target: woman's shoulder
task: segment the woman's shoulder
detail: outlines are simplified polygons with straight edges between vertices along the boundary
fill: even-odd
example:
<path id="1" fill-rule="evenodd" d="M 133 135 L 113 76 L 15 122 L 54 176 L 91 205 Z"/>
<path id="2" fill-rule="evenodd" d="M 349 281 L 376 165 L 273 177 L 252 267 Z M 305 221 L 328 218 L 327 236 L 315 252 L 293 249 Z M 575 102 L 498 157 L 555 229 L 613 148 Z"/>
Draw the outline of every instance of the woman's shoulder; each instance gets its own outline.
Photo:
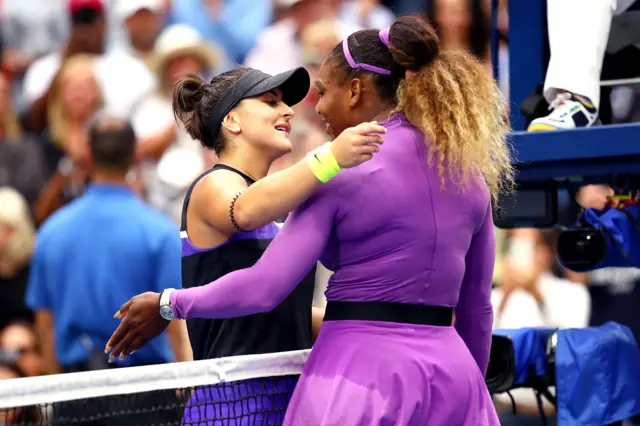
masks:
<path id="1" fill-rule="evenodd" d="M 228 201 L 229 196 L 233 196 L 239 192 L 244 190 L 249 186 L 244 177 L 236 172 L 225 168 L 220 168 L 214 167 L 204 172 L 193 181 L 192 186 L 192 194 L 208 203 L 220 200 Z"/>
<path id="2" fill-rule="evenodd" d="M 396 148 L 405 147 L 410 147 L 413 152 L 415 145 L 421 151 L 426 150 L 427 146 L 424 133 L 420 129 L 416 127 L 401 113 L 398 113 L 393 115 L 386 120 L 380 123 L 384 127 L 387 129 L 387 133 L 383 136 L 385 143 L 393 142 Z M 408 142 L 408 144 L 399 144 L 395 141 Z"/>
<path id="3" fill-rule="evenodd" d="M 402 112 L 398 112 L 391 115 L 385 120 L 379 123 L 389 131 L 398 132 L 412 132 L 422 134 L 422 132 L 410 122 Z"/>

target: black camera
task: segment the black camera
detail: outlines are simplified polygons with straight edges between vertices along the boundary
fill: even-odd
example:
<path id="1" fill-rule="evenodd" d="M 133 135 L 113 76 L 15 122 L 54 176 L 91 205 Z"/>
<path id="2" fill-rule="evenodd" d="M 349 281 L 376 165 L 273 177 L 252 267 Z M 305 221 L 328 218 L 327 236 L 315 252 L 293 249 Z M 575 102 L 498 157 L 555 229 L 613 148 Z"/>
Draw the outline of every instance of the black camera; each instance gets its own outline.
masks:
<path id="1" fill-rule="evenodd" d="M 607 239 L 602 230 L 591 227 L 584 227 L 562 231 L 558 239 L 557 248 L 558 258 L 562 265 L 573 271 L 580 272 L 588 271 L 596 268 L 605 260 L 608 250 Z"/>

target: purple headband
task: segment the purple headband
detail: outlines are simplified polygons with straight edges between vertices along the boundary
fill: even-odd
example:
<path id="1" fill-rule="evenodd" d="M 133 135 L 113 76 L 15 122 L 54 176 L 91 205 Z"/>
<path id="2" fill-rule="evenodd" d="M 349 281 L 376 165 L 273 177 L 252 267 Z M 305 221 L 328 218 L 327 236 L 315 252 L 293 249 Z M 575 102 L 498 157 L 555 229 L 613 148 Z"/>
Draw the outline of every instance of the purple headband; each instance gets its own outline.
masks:
<path id="1" fill-rule="evenodd" d="M 361 69 L 378 74 L 385 75 L 392 75 L 391 71 L 382 68 L 367 64 L 356 63 L 351 54 L 348 43 L 348 37 L 343 40 L 343 52 L 346 59 L 349 65 L 353 69 Z M 380 31 L 380 38 L 383 43 L 388 47 L 388 29 Z M 386 31 L 386 39 L 383 39 L 383 32 Z"/>
<path id="2" fill-rule="evenodd" d="M 382 43 L 388 48 L 390 48 L 389 36 L 390 32 L 390 27 L 387 27 L 379 32 L 379 37 Z"/>

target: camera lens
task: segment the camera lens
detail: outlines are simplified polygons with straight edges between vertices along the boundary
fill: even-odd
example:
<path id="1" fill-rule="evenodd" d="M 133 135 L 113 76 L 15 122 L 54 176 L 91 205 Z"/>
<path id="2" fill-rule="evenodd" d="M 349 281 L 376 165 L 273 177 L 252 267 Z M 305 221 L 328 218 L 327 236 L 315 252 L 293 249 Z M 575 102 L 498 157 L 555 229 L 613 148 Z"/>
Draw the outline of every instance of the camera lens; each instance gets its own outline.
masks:
<path id="1" fill-rule="evenodd" d="M 567 230 L 561 233 L 559 237 L 557 247 L 559 260 L 567 268 L 577 272 L 584 272 L 594 268 L 603 261 L 606 255 L 606 240 L 604 234 L 599 230 L 592 228 L 578 229 Z"/>

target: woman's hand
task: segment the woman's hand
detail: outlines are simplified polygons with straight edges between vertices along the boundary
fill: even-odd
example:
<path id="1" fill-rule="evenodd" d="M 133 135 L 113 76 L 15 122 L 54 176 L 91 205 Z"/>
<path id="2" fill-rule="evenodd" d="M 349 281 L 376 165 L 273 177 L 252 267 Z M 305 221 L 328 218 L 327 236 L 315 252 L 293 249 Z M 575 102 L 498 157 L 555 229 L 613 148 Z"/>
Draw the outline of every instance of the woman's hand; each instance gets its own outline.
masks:
<path id="1" fill-rule="evenodd" d="M 615 196 L 615 191 L 610 187 L 606 185 L 587 185 L 581 188 L 580 188 L 576 196 L 576 200 L 579 205 L 584 208 L 590 208 L 598 210 L 602 210 L 606 207 L 609 197 Z"/>
<path id="2" fill-rule="evenodd" d="M 148 292 L 136 296 L 126 302 L 114 316 L 114 318 L 122 318 L 122 321 L 111 337 L 105 349 L 105 353 L 110 353 L 109 362 L 118 357 L 122 359 L 139 349 L 151 340 L 161 334 L 168 326 L 170 322 L 161 317 L 160 312 L 160 293 Z"/>
<path id="3" fill-rule="evenodd" d="M 515 290 L 523 290 L 530 294 L 536 301 L 541 306 L 544 302 L 542 294 L 539 289 L 538 284 L 539 272 L 534 270 L 519 268 L 508 263 L 505 266 L 500 286 L 503 292 L 503 298 L 498 308 L 498 312 L 502 313 L 505 307 L 507 302 Z"/>
<path id="4" fill-rule="evenodd" d="M 386 128 L 374 122 L 366 122 L 357 126 L 345 129 L 332 143 L 331 150 L 338 164 L 342 168 L 351 168 L 371 159 L 374 153 L 379 151 L 379 144 L 383 144 L 383 139 L 382 134 L 386 133 Z"/>

